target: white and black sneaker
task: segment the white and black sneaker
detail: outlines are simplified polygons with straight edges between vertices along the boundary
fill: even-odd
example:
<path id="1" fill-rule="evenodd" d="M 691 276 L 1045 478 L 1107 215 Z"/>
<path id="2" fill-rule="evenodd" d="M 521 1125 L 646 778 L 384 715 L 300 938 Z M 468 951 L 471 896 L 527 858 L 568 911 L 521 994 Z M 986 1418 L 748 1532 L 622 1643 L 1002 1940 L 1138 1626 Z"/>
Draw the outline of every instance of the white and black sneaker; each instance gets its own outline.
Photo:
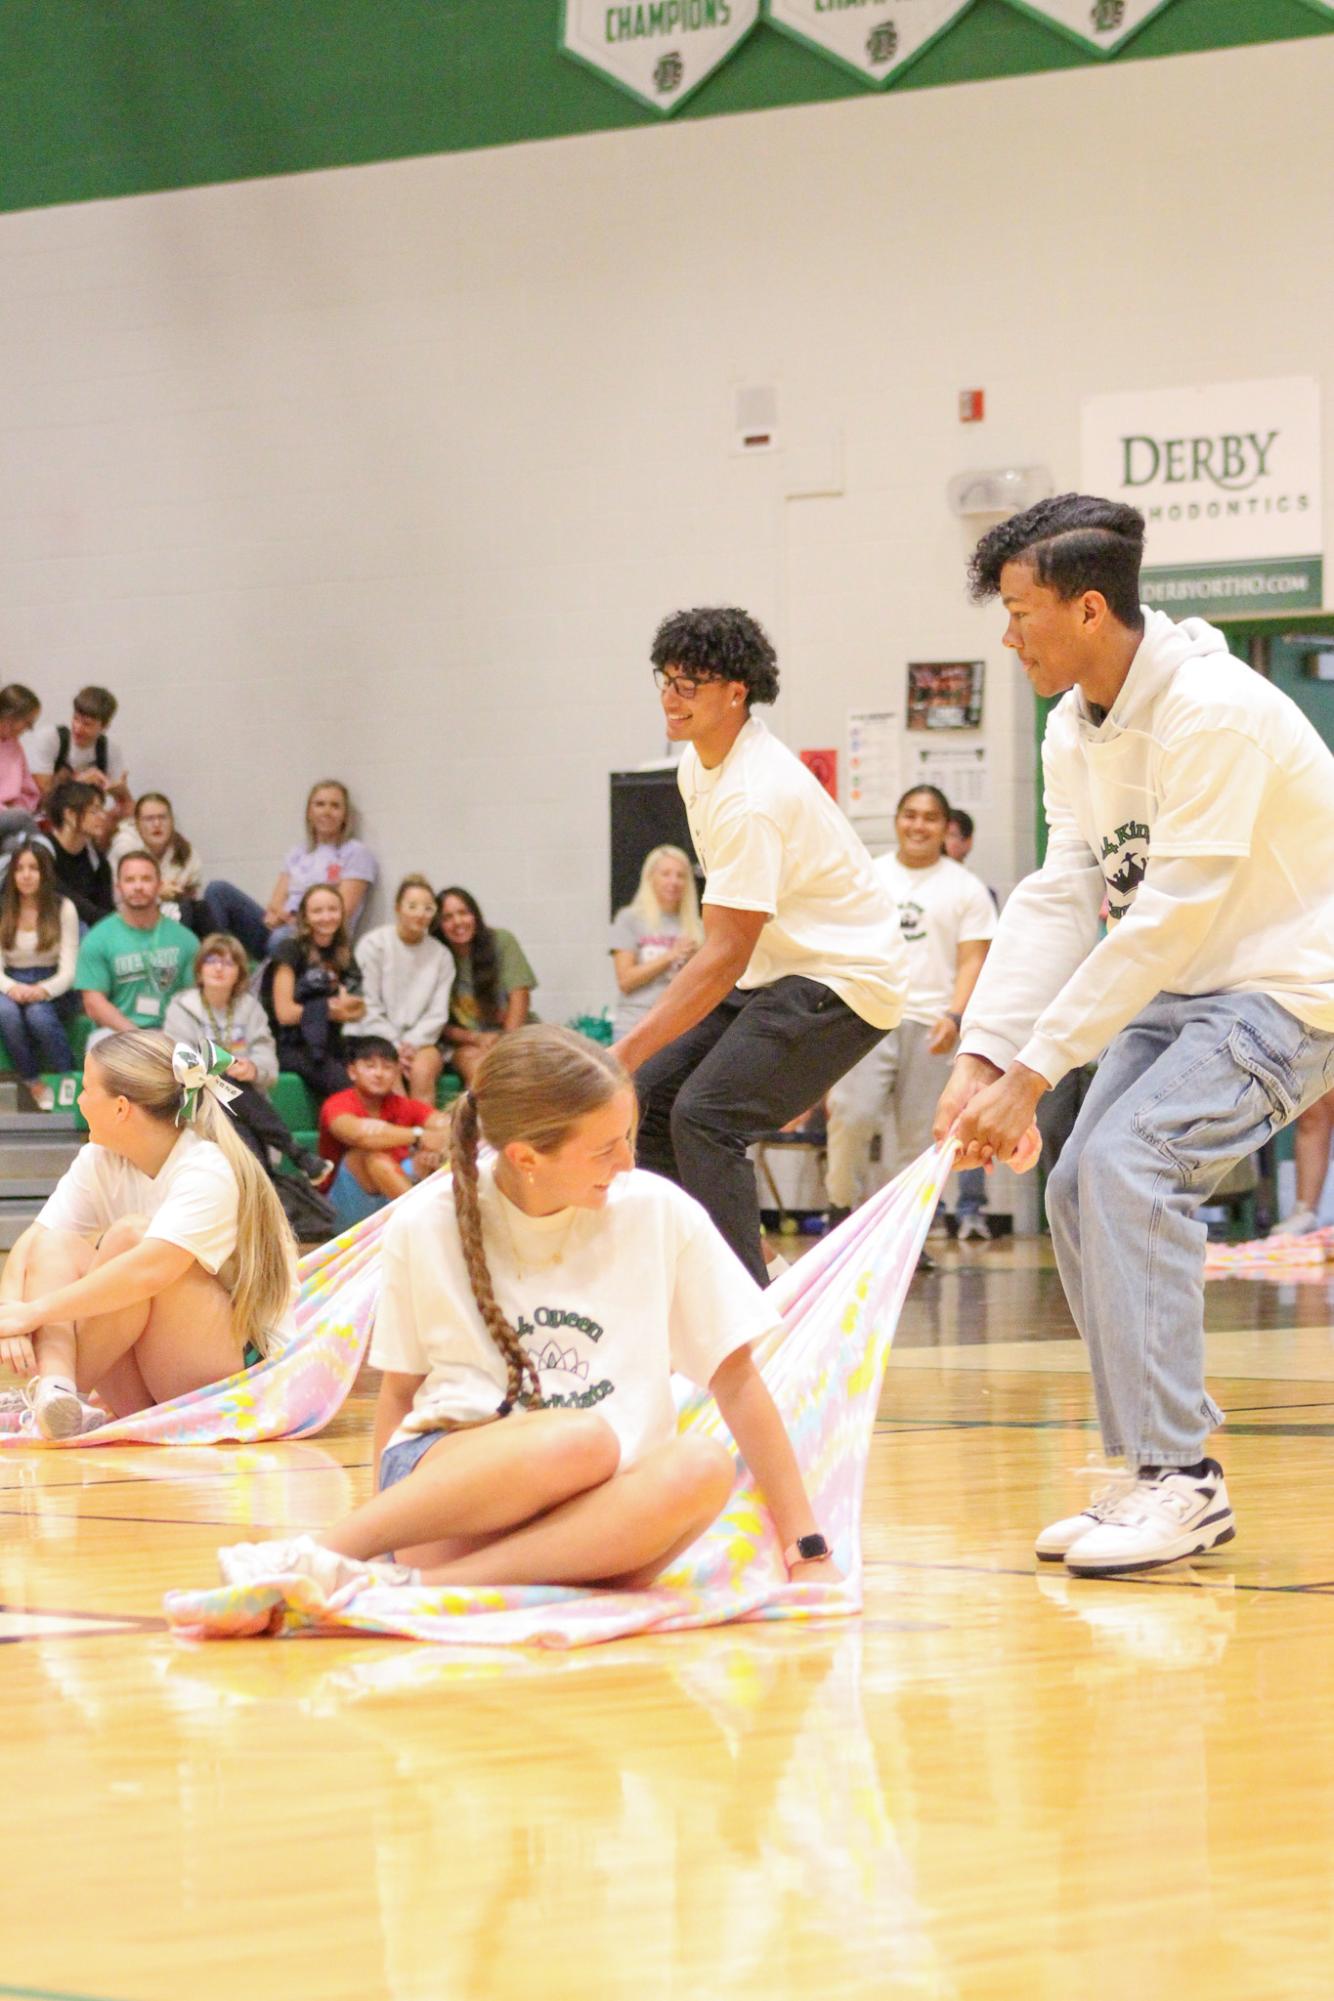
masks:
<path id="1" fill-rule="evenodd" d="M 1068 1571 L 1081 1577 L 1139 1572 L 1203 1554 L 1235 1538 L 1235 1524 L 1220 1464 L 1207 1457 L 1194 1468 L 1142 1469 L 1135 1482 L 1093 1528 L 1073 1541 L 1065 1559 Z"/>
<path id="2" fill-rule="evenodd" d="M 1056 1521 L 1041 1532 L 1035 1541 L 1035 1553 L 1040 1562 L 1062 1562 L 1078 1540 L 1108 1520 L 1135 1483 L 1135 1476 L 1126 1470 L 1088 1468 L 1087 1472 L 1095 1477 L 1102 1471 L 1104 1483 L 1087 1506 L 1079 1513 Z"/>

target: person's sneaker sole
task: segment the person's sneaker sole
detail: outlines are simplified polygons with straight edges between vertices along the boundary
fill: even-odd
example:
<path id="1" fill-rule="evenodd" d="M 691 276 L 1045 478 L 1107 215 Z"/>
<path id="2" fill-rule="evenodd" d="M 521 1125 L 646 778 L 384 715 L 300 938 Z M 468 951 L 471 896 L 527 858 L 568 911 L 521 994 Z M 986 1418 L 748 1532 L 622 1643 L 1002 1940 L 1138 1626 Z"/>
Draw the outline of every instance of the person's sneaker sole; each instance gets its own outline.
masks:
<path id="1" fill-rule="evenodd" d="M 76 1393 L 66 1393 L 40 1398 L 40 1411 L 35 1400 L 33 1408 L 34 1425 L 41 1436 L 49 1440 L 58 1440 L 82 1434 L 84 1422 L 84 1406 Z"/>
<path id="2" fill-rule="evenodd" d="M 1202 1536 L 1201 1531 L 1209 1526 L 1207 1522 L 1184 1534 L 1178 1540 L 1179 1546 L 1170 1546 L 1170 1553 L 1163 1551 L 1149 1558 L 1081 1564 L 1078 1559 L 1078 1543 L 1074 1544 L 1064 1560 L 1067 1571 L 1077 1576 L 1127 1575 L 1161 1567 L 1210 1552 L 1235 1539 L 1235 1522 L 1229 1509 L 1226 1523 L 1217 1534 Z"/>

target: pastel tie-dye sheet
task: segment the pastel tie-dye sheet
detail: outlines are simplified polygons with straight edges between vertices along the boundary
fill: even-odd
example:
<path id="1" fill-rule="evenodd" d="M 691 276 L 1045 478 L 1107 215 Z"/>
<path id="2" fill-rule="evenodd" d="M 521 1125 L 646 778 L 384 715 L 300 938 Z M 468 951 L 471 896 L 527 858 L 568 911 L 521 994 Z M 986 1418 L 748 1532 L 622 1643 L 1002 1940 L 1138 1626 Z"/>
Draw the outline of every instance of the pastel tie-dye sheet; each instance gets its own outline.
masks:
<path id="1" fill-rule="evenodd" d="M 234 1441 L 248 1443 L 313 1435 L 329 1423 L 349 1394 L 366 1350 L 379 1289 L 379 1241 L 389 1215 L 386 1208 L 303 1258 L 298 1265 L 297 1337 L 282 1352 L 211 1385 L 74 1438 L 50 1441 L 16 1427 L 0 1432 L 0 1445 L 48 1449 L 126 1444 L 199 1445 Z"/>
<path id="2" fill-rule="evenodd" d="M 1321 1275 L 1326 1264 L 1334 1261 L 1334 1228 L 1326 1227 L 1298 1236 L 1275 1233 L 1265 1238 L 1236 1243 L 1208 1243 L 1205 1252 L 1205 1278 L 1235 1273 L 1253 1277 L 1273 1276 L 1286 1277 L 1311 1268 Z"/>
<path id="3" fill-rule="evenodd" d="M 343 1590 L 327 1601 L 313 1581 L 291 1575 L 240 1587 L 168 1594 L 164 1605 L 171 1625 L 185 1637 L 376 1634 L 472 1645 L 532 1645 L 565 1649 L 644 1632 L 665 1632 L 737 1621 L 843 1616 L 861 1608 L 860 1518 L 865 1471 L 880 1389 L 899 1313 L 955 1149 L 929 1151 L 778 1280 L 770 1290 L 783 1322 L 756 1350 L 757 1360 L 793 1442 L 808 1492 L 846 1580 L 842 1585 L 790 1582 L 776 1531 L 743 1464 L 731 1500 L 717 1521 L 650 1590 L 635 1593 L 552 1587 L 377 1587 Z M 679 1429 L 731 1441 L 709 1394 L 682 1384 L 679 1399 Z"/>

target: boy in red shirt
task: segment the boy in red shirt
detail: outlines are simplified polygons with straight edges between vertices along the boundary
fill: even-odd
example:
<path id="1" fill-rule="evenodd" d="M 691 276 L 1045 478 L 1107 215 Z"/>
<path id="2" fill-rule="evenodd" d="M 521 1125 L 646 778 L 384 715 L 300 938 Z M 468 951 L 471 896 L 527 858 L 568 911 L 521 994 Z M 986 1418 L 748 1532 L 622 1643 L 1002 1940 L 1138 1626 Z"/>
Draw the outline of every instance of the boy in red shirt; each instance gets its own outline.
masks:
<path id="1" fill-rule="evenodd" d="M 337 1172 L 328 1195 L 343 1230 L 364 1219 L 439 1166 L 447 1140 L 448 1116 L 420 1100 L 401 1095 L 402 1074 L 397 1052 L 389 1039 L 371 1036 L 352 1042 L 346 1060 L 352 1087 L 327 1098 L 320 1112 L 319 1154 L 336 1164 Z"/>

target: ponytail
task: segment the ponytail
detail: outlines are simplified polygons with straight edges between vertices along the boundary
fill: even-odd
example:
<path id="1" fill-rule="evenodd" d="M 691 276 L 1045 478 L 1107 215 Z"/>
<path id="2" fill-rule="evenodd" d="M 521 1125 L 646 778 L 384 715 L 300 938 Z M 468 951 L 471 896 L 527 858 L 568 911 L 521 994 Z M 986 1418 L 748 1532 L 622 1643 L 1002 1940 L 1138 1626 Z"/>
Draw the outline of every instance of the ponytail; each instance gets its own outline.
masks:
<path id="1" fill-rule="evenodd" d="M 232 1330 L 242 1351 L 250 1344 L 266 1355 L 270 1333 L 289 1309 L 295 1276 L 295 1241 L 276 1192 L 263 1168 L 235 1132 L 232 1119 L 207 1089 L 198 1089 L 187 1128 L 220 1147 L 238 1187 L 236 1262 L 237 1282 L 232 1294 Z M 100 1040 L 86 1059 L 97 1067 L 112 1094 L 122 1095 L 164 1124 L 178 1120 L 186 1097 L 172 1069 L 174 1041 L 160 1030 L 123 1031 Z"/>
<path id="2" fill-rule="evenodd" d="M 451 1123 L 450 1156 L 455 1208 L 469 1282 L 481 1317 L 507 1365 L 506 1401 L 498 1415 L 504 1415 L 519 1402 L 530 1408 L 541 1407 L 542 1400 L 536 1368 L 496 1299 L 484 1248 L 478 1189 L 478 1156 L 480 1129 L 476 1102 L 469 1090 L 455 1109 Z M 525 1393 L 525 1378 L 530 1386 Z"/>

